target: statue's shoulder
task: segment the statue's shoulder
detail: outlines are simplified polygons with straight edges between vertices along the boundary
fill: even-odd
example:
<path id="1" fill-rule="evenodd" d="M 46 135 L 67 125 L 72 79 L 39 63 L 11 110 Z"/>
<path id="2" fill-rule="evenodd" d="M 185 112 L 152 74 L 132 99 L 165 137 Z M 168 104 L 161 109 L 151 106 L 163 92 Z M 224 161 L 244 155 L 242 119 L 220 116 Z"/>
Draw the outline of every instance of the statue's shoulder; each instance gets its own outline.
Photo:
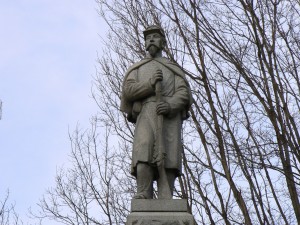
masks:
<path id="1" fill-rule="evenodd" d="M 128 74 L 134 70 L 137 69 L 143 65 L 150 61 L 150 60 L 149 58 L 145 58 L 141 60 L 140 61 L 135 63 L 128 68 L 126 72 L 126 74 Z"/>
<path id="2" fill-rule="evenodd" d="M 162 64 L 163 64 L 172 71 L 176 74 L 183 77 L 185 76 L 184 70 L 175 62 L 173 62 L 169 59 L 165 57 L 161 57 L 163 58 L 159 58 L 158 61 Z"/>
<path id="3" fill-rule="evenodd" d="M 166 64 L 174 65 L 176 64 L 171 61 L 169 61 L 171 60 L 165 57 L 160 57 L 162 58 L 158 58 L 154 59 L 156 60 L 163 64 L 168 65 Z"/>
<path id="4" fill-rule="evenodd" d="M 169 59 L 165 57 L 160 57 L 162 58 L 158 58 L 155 60 L 159 61 L 159 62 L 169 66 L 180 68 L 181 68 L 177 63 L 172 61 Z"/>

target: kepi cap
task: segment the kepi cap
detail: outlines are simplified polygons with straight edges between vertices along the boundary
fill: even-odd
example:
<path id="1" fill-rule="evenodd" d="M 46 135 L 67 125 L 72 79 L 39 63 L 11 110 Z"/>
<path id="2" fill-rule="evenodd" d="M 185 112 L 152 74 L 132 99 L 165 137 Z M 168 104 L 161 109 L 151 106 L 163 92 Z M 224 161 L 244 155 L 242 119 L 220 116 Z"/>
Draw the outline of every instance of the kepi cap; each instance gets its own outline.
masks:
<path id="1" fill-rule="evenodd" d="M 145 40 L 146 38 L 147 35 L 155 32 L 160 33 L 165 39 L 165 33 L 164 31 L 160 26 L 156 25 L 151 25 L 147 27 L 146 30 L 143 31 L 144 37 Z"/>

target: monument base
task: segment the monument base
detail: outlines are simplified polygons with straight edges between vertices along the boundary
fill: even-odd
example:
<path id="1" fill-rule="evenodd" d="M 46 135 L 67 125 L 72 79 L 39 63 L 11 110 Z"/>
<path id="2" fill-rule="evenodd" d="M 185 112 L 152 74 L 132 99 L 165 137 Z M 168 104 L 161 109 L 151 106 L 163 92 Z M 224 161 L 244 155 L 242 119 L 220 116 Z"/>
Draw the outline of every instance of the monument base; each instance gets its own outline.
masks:
<path id="1" fill-rule="evenodd" d="M 133 199 L 131 203 L 131 212 L 127 219 L 126 225 L 194 225 L 196 224 L 192 215 L 188 213 L 187 200 L 175 199 L 177 200 L 149 199 L 151 200 L 145 199 Z"/>

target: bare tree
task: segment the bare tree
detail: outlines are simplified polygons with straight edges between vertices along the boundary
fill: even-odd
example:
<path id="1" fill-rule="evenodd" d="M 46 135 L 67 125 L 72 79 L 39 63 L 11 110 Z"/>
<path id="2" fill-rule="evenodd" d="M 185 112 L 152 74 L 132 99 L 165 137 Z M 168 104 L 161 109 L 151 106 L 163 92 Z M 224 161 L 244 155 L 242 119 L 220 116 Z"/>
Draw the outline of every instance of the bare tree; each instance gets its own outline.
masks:
<path id="1" fill-rule="evenodd" d="M 56 192 L 61 189 L 57 186 L 48 196 L 54 197 L 44 200 L 43 210 L 57 205 L 55 199 L 72 199 L 72 203 L 60 203 L 77 216 L 63 220 L 67 224 L 93 224 L 88 205 L 92 202 L 102 209 L 98 211 L 98 224 L 123 224 L 129 205 L 129 201 L 134 186 L 128 172 L 130 159 L 130 151 L 134 128 L 119 111 L 120 95 L 123 77 L 127 68 L 134 62 L 145 56 L 142 32 L 148 25 L 155 24 L 161 25 L 166 30 L 168 45 L 164 51 L 168 58 L 179 63 L 186 72 L 192 89 L 194 101 L 190 118 L 184 125 L 183 139 L 184 143 L 184 173 L 177 182 L 176 196 L 188 198 L 191 209 L 199 224 L 300 224 L 299 186 L 300 182 L 300 133 L 300 81 L 299 77 L 300 55 L 300 2 L 295 0 L 217 0 L 212 2 L 204 0 L 133 0 L 117 1 L 97 0 L 100 14 L 110 27 L 109 35 L 103 40 L 107 47 L 99 61 L 99 70 L 95 78 L 94 97 L 99 107 L 99 112 L 96 117 L 93 130 L 101 129 L 101 125 L 109 130 L 110 136 L 103 134 L 107 141 L 102 147 L 96 144 L 99 139 L 92 133 L 87 135 L 90 141 L 86 142 L 79 136 L 73 137 L 72 141 L 83 140 L 76 145 L 79 151 L 72 151 L 72 159 L 81 156 L 80 160 L 75 160 L 74 176 L 58 175 L 65 178 L 63 185 L 70 192 Z M 46 211 L 55 219 L 60 218 L 55 210 Z M 94 150 L 84 156 L 86 149 Z M 97 164 L 98 174 L 93 168 Z M 81 223 L 73 221 L 80 219 Z"/>
<path id="2" fill-rule="evenodd" d="M 64 224 L 74 224 L 78 225 L 85 224 L 125 224 L 124 219 L 129 212 L 128 204 L 131 197 L 132 190 L 128 189 L 132 186 L 131 181 L 125 171 L 128 165 L 124 166 L 123 161 L 118 150 L 110 149 L 108 143 L 114 141 L 110 135 L 110 129 L 107 125 L 101 134 L 97 132 L 97 122 L 93 121 L 90 130 L 82 131 L 78 128 L 70 137 L 72 148 L 70 158 L 70 165 L 66 168 L 62 168 L 57 172 L 56 181 L 56 187 L 49 189 L 39 204 L 40 208 L 40 212 L 34 212 L 34 216 L 41 219 L 45 218 L 58 221 Z M 98 136 L 103 134 L 102 138 Z"/>
<path id="3" fill-rule="evenodd" d="M 15 204 L 10 203 L 9 200 L 9 191 L 7 190 L 3 200 L 0 200 L 0 225 L 18 225 L 23 224 L 15 210 Z"/>

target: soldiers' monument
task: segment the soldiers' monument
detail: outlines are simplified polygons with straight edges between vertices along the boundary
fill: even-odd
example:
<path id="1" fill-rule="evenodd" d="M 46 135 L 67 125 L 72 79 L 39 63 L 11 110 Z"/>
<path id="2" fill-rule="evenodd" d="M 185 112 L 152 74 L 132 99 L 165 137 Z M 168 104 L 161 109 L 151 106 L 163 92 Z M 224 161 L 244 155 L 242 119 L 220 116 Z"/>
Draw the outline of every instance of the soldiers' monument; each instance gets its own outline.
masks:
<path id="1" fill-rule="evenodd" d="M 162 57 L 162 51 L 166 43 L 165 34 L 163 30 L 159 26 L 153 25 L 147 28 L 144 32 L 145 46 L 148 53 L 146 58 L 136 63 L 129 68 L 125 75 L 122 92 L 121 106 L 121 110 L 127 114 L 128 121 L 136 124 L 133 144 L 131 174 L 136 177 L 137 183 L 137 192 L 132 200 L 131 213 L 127 219 L 127 225 L 182 225 L 194 225 L 194 220 L 192 215 L 187 212 L 187 200 L 172 199 L 175 179 L 181 174 L 182 148 L 181 138 L 182 122 L 187 118 L 188 112 L 192 102 L 191 92 L 183 70 L 175 63 L 170 62 L 167 58 Z M 153 182 L 157 180 L 158 199 L 153 199 Z"/>

